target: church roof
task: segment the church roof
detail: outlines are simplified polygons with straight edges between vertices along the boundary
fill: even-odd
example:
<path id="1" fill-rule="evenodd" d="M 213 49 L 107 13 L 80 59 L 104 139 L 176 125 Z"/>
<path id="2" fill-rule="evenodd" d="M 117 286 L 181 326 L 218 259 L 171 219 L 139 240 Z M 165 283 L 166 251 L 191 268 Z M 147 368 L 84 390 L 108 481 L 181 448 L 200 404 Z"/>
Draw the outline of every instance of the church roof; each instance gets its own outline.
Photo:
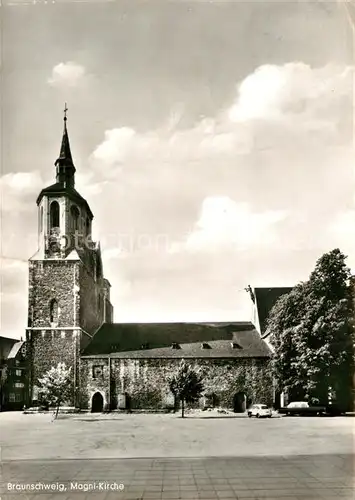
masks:
<path id="1" fill-rule="evenodd" d="M 89 206 L 87 202 L 76 190 L 76 189 L 61 182 L 57 182 L 43 189 L 40 193 L 37 199 L 37 204 L 39 204 L 41 200 L 44 195 L 59 195 L 57 196 L 65 195 L 73 201 L 81 205 L 85 205 L 88 214 L 89 214 L 92 219 L 93 215 Z"/>
<path id="2" fill-rule="evenodd" d="M 243 323 L 127 323 L 103 324 L 94 336 L 91 342 L 81 355 L 91 357 L 101 357 L 105 355 L 121 358 L 232 358 L 269 357 L 272 352 L 251 323 Z"/>
<path id="3" fill-rule="evenodd" d="M 292 289 L 292 287 L 273 287 L 269 288 L 254 288 L 254 292 L 260 327 L 261 335 L 265 334 L 267 319 L 269 314 L 271 310 L 279 298 L 283 295 L 289 293 Z"/>
<path id="4" fill-rule="evenodd" d="M 66 123 L 67 119 L 66 114 L 67 109 L 65 106 L 64 126 L 62 139 L 59 158 L 57 159 L 56 163 L 60 161 L 64 161 L 66 164 L 70 164 L 73 165 L 72 155 L 71 152 L 69 138 Z"/>

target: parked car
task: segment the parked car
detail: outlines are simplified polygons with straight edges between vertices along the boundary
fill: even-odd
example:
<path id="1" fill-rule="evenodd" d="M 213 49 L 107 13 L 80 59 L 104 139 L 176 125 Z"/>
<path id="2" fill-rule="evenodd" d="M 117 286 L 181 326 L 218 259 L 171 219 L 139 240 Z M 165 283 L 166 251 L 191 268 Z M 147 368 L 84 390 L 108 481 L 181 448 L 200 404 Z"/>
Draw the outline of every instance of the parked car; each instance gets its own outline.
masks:
<path id="1" fill-rule="evenodd" d="M 285 407 L 279 409 L 279 414 L 292 415 L 298 415 L 302 416 L 313 415 L 324 415 L 335 416 L 340 415 L 345 412 L 343 412 L 335 405 L 330 404 L 324 405 L 311 406 L 306 402 L 292 402 Z"/>
<path id="2" fill-rule="evenodd" d="M 261 417 L 270 418 L 272 417 L 272 411 L 267 405 L 263 404 L 254 404 L 249 408 L 247 414 L 250 419 L 253 415 L 257 418 Z"/>

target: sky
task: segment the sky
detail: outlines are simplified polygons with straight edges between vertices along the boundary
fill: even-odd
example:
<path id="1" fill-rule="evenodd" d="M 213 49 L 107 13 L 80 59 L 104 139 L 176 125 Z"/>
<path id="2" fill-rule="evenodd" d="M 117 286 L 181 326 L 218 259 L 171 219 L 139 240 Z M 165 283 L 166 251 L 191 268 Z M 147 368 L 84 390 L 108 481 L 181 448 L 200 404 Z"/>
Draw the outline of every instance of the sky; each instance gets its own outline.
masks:
<path id="1" fill-rule="evenodd" d="M 339 2 L 299 1 L 134 1 L 39 1 L 4 0 L 2 10 L 1 245 L 1 335 L 17 338 L 24 336 L 27 320 L 28 260 L 37 250 L 37 196 L 42 188 L 53 183 L 62 134 L 64 102 L 68 104 L 68 128 L 76 170 L 76 188 L 87 200 L 94 214 L 94 238 L 101 241 L 105 276 L 110 280 L 115 321 L 250 321 L 251 303 L 245 286 L 291 286 L 306 279 L 323 253 L 339 247 L 348 257 L 348 265 L 355 270 L 355 215 L 353 145 L 353 34 L 347 11 Z"/>

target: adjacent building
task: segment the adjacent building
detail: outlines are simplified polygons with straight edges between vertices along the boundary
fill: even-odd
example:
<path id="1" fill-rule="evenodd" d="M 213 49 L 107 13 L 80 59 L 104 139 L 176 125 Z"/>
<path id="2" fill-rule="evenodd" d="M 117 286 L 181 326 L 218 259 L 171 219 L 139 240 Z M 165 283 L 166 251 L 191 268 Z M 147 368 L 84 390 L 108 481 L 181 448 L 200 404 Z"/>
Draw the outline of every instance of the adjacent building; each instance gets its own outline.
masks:
<path id="1" fill-rule="evenodd" d="M 0 411 L 22 410 L 27 400 L 27 394 L 28 390 L 27 383 L 27 375 L 26 350 L 25 342 L 0 336 Z"/>

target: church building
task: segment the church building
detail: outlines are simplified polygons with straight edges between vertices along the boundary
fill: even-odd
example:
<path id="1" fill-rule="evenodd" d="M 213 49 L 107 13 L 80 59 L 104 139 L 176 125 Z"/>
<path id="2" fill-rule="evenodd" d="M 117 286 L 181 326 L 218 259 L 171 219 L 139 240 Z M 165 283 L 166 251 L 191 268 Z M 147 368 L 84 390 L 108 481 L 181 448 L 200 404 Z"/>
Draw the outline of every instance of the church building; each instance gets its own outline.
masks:
<path id="1" fill-rule="evenodd" d="M 183 360 L 200 369 L 203 376 L 204 396 L 198 404 L 202 406 L 221 406 L 241 413 L 251 403 L 273 404 L 272 380 L 269 367 L 271 350 L 251 322 L 161 323 L 141 323 L 137 312 L 137 323 L 113 323 L 113 308 L 110 301 L 110 283 L 104 276 L 100 245 L 91 239 L 93 214 L 88 203 L 75 188 L 75 168 L 71 152 L 67 128 L 67 118 L 65 113 L 64 129 L 59 156 L 55 163 L 55 183 L 41 190 L 37 199 L 38 213 L 38 250 L 29 262 L 28 326 L 26 332 L 26 350 L 28 362 L 28 405 L 38 402 L 40 389 L 38 380 L 49 369 L 61 362 L 72 368 L 72 390 L 69 405 L 77 409 L 93 411 L 130 410 L 169 410 L 177 404 L 169 389 L 168 378 Z"/>

